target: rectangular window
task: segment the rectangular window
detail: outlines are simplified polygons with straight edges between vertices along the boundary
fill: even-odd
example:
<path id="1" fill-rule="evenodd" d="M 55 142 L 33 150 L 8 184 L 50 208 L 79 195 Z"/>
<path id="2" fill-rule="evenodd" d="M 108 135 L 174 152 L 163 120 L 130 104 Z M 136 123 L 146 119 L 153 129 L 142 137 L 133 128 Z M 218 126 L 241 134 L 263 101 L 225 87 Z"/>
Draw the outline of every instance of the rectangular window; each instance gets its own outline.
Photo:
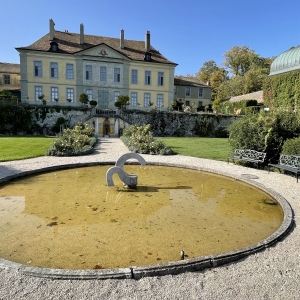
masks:
<path id="1" fill-rule="evenodd" d="M 131 92 L 131 106 L 136 107 L 137 105 L 137 92 Z"/>
<path id="2" fill-rule="evenodd" d="M 164 73 L 162 72 L 158 72 L 158 86 L 163 86 Z"/>
<path id="3" fill-rule="evenodd" d="M 42 62 L 40 61 L 34 61 L 34 76 L 37 77 L 42 77 Z"/>
<path id="4" fill-rule="evenodd" d="M 188 106 L 190 106 L 190 101 L 188 99 L 186 102 L 185 100 L 185 105 Z"/>
<path id="5" fill-rule="evenodd" d="M 74 102 L 74 89 L 72 88 L 67 88 L 66 91 L 66 98 L 68 102 Z"/>
<path id="6" fill-rule="evenodd" d="M 203 106 L 203 102 L 202 101 L 198 101 L 198 107 L 202 107 Z"/>
<path id="7" fill-rule="evenodd" d="M 74 79 L 74 71 L 73 64 L 66 64 L 66 78 L 69 79 Z"/>
<path id="8" fill-rule="evenodd" d="M 174 93 L 176 97 L 177 94 L 177 85 L 174 89 Z"/>
<path id="9" fill-rule="evenodd" d="M 100 69 L 100 81 L 106 81 L 106 67 L 105 66 L 101 66 Z"/>
<path id="10" fill-rule="evenodd" d="M 4 75 L 4 84 L 9 85 L 11 84 L 10 79 L 10 75 Z"/>
<path id="11" fill-rule="evenodd" d="M 145 85 L 150 85 L 151 83 L 151 71 L 145 71 Z"/>
<path id="12" fill-rule="evenodd" d="M 58 87 L 51 87 L 51 101 L 53 102 L 57 102 L 59 98 Z"/>
<path id="13" fill-rule="evenodd" d="M 51 78 L 58 78 L 58 64 L 55 62 L 51 62 L 50 65 L 51 74 L 50 75 Z"/>
<path id="14" fill-rule="evenodd" d="M 114 102 L 117 102 L 118 100 L 119 95 L 120 97 L 120 91 L 115 91 L 114 94 Z"/>
<path id="15" fill-rule="evenodd" d="M 138 82 L 138 71 L 136 70 L 131 70 L 131 83 L 133 84 L 137 84 Z"/>
<path id="16" fill-rule="evenodd" d="M 88 94 L 88 99 L 89 101 L 93 100 L 93 91 L 91 89 L 87 89 L 86 92 L 87 96 Z"/>
<path id="17" fill-rule="evenodd" d="M 203 88 L 199 88 L 198 96 L 199 98 L 203 98 Z"/>
<path id="18" fill-rule="evenodd" d="M 90 65 L 86 65 L 86 80 L 92 80 L 92 66 Z"/>
<path id="19" fill-rule="evenodd" d="M 39 96 L 43 95 L 43 91 L 42 86 L 35 86 L 35 101 L 41 101 L 39 98 Z"/>
<path id="20" fill-rule="evenodd" d="M 114 82 L 120 82 L 120 68 L 114 68 Z"/>
<path id="21" fill-rule="evenodd" d="M 149 107 L 150 105 L 150 93 L 145 93 L 144 96 L 144 107 Z"/>
<path id="22" fill-rule="evenodd" d="M 191 93 L 191 91 L 190 87 L 186 87 L 185 95 L 186 97 L 190 97 Z"/>
<path id="23" fill-rule="evenodd" d="M 163 94 L 157 94 L 157 108 L 161 108 L 163 104 Z"/>

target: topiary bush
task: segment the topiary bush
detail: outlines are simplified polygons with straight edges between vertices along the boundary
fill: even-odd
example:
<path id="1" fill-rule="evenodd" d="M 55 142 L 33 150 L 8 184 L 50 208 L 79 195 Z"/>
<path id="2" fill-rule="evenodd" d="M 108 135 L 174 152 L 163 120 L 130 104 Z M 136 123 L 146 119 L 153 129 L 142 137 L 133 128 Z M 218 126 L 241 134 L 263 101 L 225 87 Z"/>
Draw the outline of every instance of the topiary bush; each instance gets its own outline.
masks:
<path id="1" fill-rule="evenodd" d="M 124 130 L 121 139 L 125 145 L 129 148 L 129 150 L 135 153 L 151 154 L 155 154 L 168 155 L 174 154 L 172 150 L 168 147 L 161 141 L 158 140 L 153 137 L 153 133 L 150 130 L 151 126 L 149 124 L 141 126 L 135 124 Z"/>
<path id="2" fill-rule="evenodd" d="M 300 137 L 292 139 L 287 139 L 283 145 L 282 150 L 282 154 L 291 155 L 295 155 L 300 156 Z"/>

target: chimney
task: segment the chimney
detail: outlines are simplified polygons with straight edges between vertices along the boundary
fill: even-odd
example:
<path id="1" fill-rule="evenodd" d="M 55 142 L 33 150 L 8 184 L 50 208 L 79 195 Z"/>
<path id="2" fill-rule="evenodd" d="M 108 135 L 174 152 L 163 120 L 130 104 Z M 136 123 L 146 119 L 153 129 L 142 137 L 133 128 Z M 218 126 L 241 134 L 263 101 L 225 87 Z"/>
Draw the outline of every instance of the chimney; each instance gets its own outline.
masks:
<path id="1" fill-rule="evenodd" d="M 123 49 L 124 49 L 124 31 L 122 28 L 121 33 L 120 44 L 120 48 Z"/>
<path id="2" fill-rule="evenodd" d="M 145 43 L 145 48 L 148 53 L 150 50 L 150 31 L 147 30 L 146 34 Z"/>
<path id="3" fill-rule="evenodd" d="M 52 41 L 53 41 L 54 37 L 54 28 L 55 24 L 53 20 L 51 18 L 49 21 L 50 31 L 49 29 L 50 33 L 50 37 L 49 40 Z"/>
<path id="4" fill-rule="evenodd" d="M 84 43 L 84 26 L 81 22 L 80 27 L 80 44 L 83 45 Z"/>

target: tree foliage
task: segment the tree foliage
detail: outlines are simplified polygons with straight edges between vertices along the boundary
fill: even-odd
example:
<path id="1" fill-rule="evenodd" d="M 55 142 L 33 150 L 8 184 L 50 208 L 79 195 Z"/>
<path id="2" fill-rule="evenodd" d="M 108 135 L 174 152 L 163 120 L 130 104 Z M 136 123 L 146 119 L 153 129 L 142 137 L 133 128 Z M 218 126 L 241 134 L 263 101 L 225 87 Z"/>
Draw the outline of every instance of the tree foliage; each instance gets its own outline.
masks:
<path id="1" fill-rule="evenodd" d="M 118 99 L 115 103 L 115 106 L 122 109 L 129 105 L 130 104 L 129 97 L 130 96 L 124 95 L 120 95 L 119 97 L 118 95 Z"/>

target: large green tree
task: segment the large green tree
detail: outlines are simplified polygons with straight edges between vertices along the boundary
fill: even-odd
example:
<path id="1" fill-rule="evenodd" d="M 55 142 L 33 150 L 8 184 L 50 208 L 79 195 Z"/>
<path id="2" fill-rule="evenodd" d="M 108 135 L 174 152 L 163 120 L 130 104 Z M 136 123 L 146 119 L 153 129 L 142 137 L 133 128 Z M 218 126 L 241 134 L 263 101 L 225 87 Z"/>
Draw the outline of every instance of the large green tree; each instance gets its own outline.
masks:
<path id="1" fill-rule="evenodd" d="M 228 51 L 224 54 L 225 61 L 224 64 L 230 71 L 233 75 L 239 75 L 243 76 L 250 68 L 253 62 L 257 56 L 257 54 L 247 46 L 238 47 L 240 46 L 234 46 Z"/>
<path id="2" fill-rule="evenodd" d="M 205 82 L 205 83 L 209 81 L 210 83 L 211 75 L 219 69 L 215 61 L 213 60 L 209 60 L 211 61 L 204 62 L 203 66 L 201 67 L 199 71 L 196 75 L 201 81 Z"/>

